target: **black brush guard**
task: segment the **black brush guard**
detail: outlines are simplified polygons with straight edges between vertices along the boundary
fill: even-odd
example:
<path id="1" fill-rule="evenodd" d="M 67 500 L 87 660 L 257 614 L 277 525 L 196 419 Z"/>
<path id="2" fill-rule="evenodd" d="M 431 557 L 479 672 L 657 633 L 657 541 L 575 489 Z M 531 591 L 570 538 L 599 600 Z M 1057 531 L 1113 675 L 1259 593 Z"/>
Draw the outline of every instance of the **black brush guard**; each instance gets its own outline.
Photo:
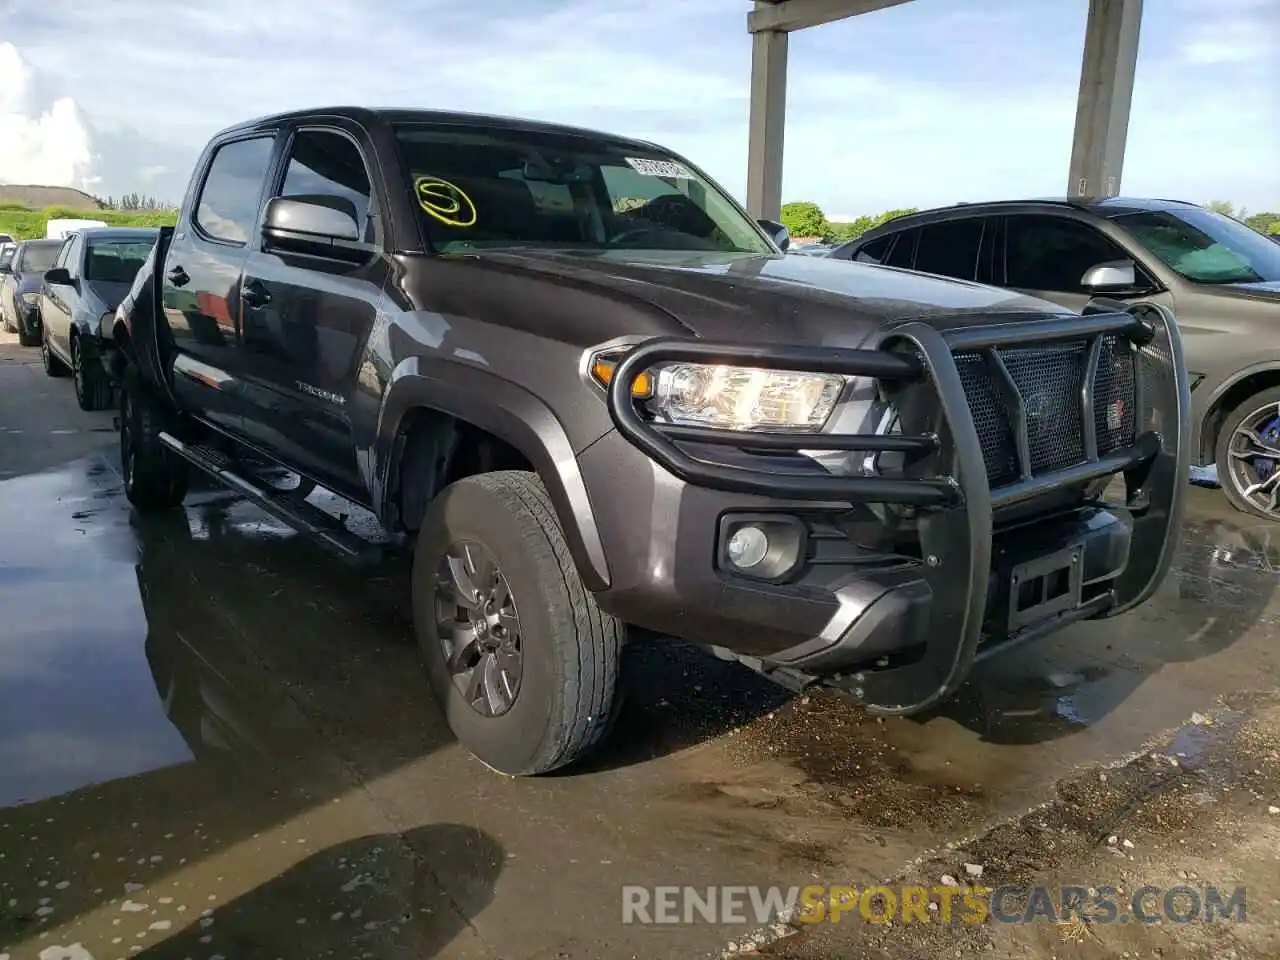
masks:
<path id="1" fill-rule="evenodd" d="M 926 711 L 956 691 L 976 662 L 1000 648 L 979 647 L 989 584 L 994 513 L 1062 488 L 1123 474 L 1132 524 L 1129 559 L 1107 592 L 1024 632 L 1018 641 L 1082 619 L 1112 616 L 1144 602 L 1165 578 L 1177 544 L 1189 468 L 1189 393 L 1180 340 L 1173 314 L 1161 305 L 1142 303 L 1114 312 L 1030 319 L 940 330 L 919 321 L 885 331 L 876 349 L 717 344 L 659 337 L 634 347 L 621 359 L 608 387 L 608 406 L 621 435 L 683 481 L 714 489 L 790 500 L 891 504 L 915 509 L 922 561 L 921 574 L 932 591 L 930 626 L 923 653 L 910 663 L 833 678 L 877 713 L 899 715 Z M 755 433 L 654 423 L 642 416 L 632 396 L 633 383 L 646 368 L 672 361 L 738 365 L 873 378 L 906 400 L 899 408 L 903 434 Z M 1085 459 L 1075 465 L 1034 476 L 1030 466 L 1024 400 L 993 350 L 1034 345 L 1083 340 L 1088 344 L 1085 374 L 1079 386 Z M 954 354 L 983 352 L 997 377 L 1003 370 L 1003 389 L 1020 465 L 1019 479 L 993 489 L 988 482 L 983 453 Z M 796 453 L 802 449 L 904 453 L 909 465 L 899 477 L 799 475 L 718 462 L 691 456 L 679 443 Z M 1136 418 L 1133 444 L 1100 457 L 1094 430 L 1094 390 L 1102 337 L 1123 336 L 1133 345 Z"/>

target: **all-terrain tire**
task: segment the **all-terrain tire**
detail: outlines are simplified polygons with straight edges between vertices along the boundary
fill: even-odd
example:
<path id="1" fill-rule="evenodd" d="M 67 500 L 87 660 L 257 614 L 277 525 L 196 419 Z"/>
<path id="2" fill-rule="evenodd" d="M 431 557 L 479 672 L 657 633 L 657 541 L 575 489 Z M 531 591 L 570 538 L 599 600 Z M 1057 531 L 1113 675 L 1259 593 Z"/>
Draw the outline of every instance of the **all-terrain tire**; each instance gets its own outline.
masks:
<path id="1" fill-rule="evenodd" d="M 1280 415 L 1280 387 L 1273 387 L 1262 391 L 1246 399 L 1227 414 L 1221 424 L 1215 447 L 1215 457 L 1220 485 L 1232 506 L 1244 513 L 1274 521 L 1280 519 L 1280 515 L 1266 512 L 1261 506 L 1250 501 L 1239 488 L 1232 469 L 1230 450 L 1231 439 L 1236 429 L 1248 420 L 1254 419 L 1268 407 Z M 1280 470 L 1280 463 L 1274 468 Z"/>
<path id="2" fill-rule="evenodd" d="M 521 471 L 499 471 L 459 480 L 436 496 L 425 515 L 414 551 L 413 588 L 414 619 L 420 652 L 431 689 L 461 744 L 491 769 L 514 776 L 544 774 L 584 757 L 605 737 L 616 714 L 617 680 L 625 628 L 621 622 L 601 611 L 582 583 L 544 485 L 535 474 Z M 472 707 L 451 675 L 437 625 L 436 589 L 438 570 L 451 546 L 464 541 L 478 542 L 491 554 L 508 585 L 519 616 L 522 666 L 518 692 L 509 710 L 497 716 L 485 715 Z"/>
<path id="3" fill-rule="evenodd" d="M 159 437 L 167 423 L 166 411 L 155 403 L 141 387 L 135 376 L 129 375 L 120 390 L 120 447 L 121 467 L 127 499 L 141 511 L 159 510 L 175 507 L 181 503 L 187 493 L 188 475 L 186 462 L 162 443 Z"/>
<path id="4" fill-rule="evenodd" d="M 40 341 L 42 364 L 45 374 L 50 377 L 65 377 L 70 372 L 68 368 L 52 351 L 48 342 L 47 331 L 42 330 Z"/>
<path id="5" fill-rule="evenodd" d="M 82 410 L 89 411 L 103 410 L 110 407 L 112 399 L 112 386 L 105 369 L 96 358 L 85 361 L 78 338 L 71 341 L 72 370 L 77 403 Z"/>

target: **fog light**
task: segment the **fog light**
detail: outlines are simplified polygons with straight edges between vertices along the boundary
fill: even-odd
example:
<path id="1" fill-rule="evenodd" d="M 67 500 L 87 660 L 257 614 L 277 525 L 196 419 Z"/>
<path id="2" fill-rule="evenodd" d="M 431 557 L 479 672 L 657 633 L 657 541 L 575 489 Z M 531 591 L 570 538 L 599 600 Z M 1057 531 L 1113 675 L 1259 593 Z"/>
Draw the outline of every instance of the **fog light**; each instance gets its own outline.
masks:
<path id="1" fill-rule="evenodd" d="M 726 549 L 729 560 L 735 566 L 741 569 L 748 569 L 757 565 L 766 557 L 769 547 L 769 539 L 765 532 L 757 526 L 745 525 L 735 531 L 728 541 Z"/>

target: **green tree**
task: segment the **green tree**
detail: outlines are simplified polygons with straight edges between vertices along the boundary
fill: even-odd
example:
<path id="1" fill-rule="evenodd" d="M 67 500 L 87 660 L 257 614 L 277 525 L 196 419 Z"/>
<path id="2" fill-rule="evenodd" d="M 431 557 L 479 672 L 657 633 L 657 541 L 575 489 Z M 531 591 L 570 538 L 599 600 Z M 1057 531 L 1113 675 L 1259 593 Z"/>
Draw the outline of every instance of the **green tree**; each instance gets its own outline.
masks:
<path id="1" fill-rule="evenodd" d="M 857 238 L 869 230 L 898 217 L 917 212 L 918 208 L 903 208 L 888 211 L 874 215 L 863 215 L 852 221 L 833 225 L 833 238 L 838 242 L 843 242 Z"/>
<path id="2" fill-rule="evenodd" d="M 786 226 L 792 237 L 801 238 L 809 238 L 818 237 L 826 239 L 830 236 L 832 227 L 821 208 L 814 202 L 792 202 L 782 205 L 780 216 L 782 223 Z"/>
<path id="3" fill-rule="evenodd" d="M 1204 204 L 1205 208 L 1211 211 L 1219 213 L 1229 217 L 1238 218 L 1243 216 L 1245 211 L 1241 209 L 1238 214 L 1232 202 L 1220 200 L 1213 200 Z"/>
<path id="4" fill-rule="evenodd" d="M 1261 212 L 1247 217 L 1244 222 L 1253 229 L 1262 234 L 1280 234 L 1280 214 L 1269 212 Z"/>

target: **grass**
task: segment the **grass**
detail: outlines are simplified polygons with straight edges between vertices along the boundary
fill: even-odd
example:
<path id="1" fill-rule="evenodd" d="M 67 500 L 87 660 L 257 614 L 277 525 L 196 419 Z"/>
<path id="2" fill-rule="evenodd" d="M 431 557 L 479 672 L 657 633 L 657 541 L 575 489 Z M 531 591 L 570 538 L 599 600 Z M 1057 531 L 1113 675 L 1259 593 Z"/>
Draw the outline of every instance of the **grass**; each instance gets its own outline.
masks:
<path id="1" fill-rule="evenodd" d="M 176 224 L 177 210 L 153 210 L 133 211 L 111 210 L 87 211 L 54 206 L 41 209 L 33 209 L 17 204 L 5 203 L 0 205 L 0 233 L 8 234 L 19 240 L 44 238 L 47 220 L 68 218 L 101 220 L 110 226 L 131 227 L 156 227 Z"/>

